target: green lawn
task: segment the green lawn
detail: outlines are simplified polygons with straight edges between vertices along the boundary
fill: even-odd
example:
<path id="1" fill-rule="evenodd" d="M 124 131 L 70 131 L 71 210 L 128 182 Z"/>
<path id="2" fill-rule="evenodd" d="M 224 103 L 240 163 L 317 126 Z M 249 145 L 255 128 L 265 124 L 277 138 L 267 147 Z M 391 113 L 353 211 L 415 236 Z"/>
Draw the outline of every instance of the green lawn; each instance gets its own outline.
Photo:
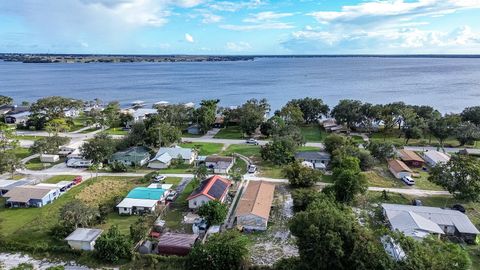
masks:
<path id="1" fill-rule="evenodd" d="M 182 137 L 189 138 L 198 138 L 204 136 L 204 134 L 190 134 L 187 132 L 183 132 L 182 135 Z"/>
<path id="2" fill-rule="evenodd" d="M 110 135 L 127 135 L 128 133 L 128 131 L 126 131 L 119 127 L 115 127 L 117 128 L 110 128 L 106 130 L 105 129 L 105 133 L 109 134 Z"/>
<path id="3" fill-rule="evenodd" d="M 188 203 L 186 200 L 187 198 L 195 188 L 195 182 L 191 181 L 185 188 L 183 191 L 173 203 L 171 207 L 167 211 L 163 218 L 166 222 L 166 226 L 169 230 L 178 231 L 184 231 L 188 232 L 191 231 L 191 226 L 186 225 L 182 224 L 184 212 L 188 212 Z"/>
<path id="4" fill-rule="evenodd" d="M 90 128 L 82 131 L 79 133 L 85 134 L 93 132 L 98 130 L 101 128 L 94 127 L 92 128 Z"/>
<path id="5" fill-rule="evenodd" d="M 77 176 L 75 175 L 58 175 L 49 178 L 42 182 L 42 183 L 46 183 L 55 184 L 62 181 L 71 181 Z"/>
<path id="6" fill-rule="evenodd" d="M 362 174 L 366 177 L 368 184 L 368 186 L 377 187 L 393 188 L 404 187 L 408 187 L 399 180 L 392 177 L 388 177 L 382 176 L 379 172 L 375 171 L 368 171 L 366 172 L 362 172 Z"/>
<path id="7" fill-rule="evenodd" d="M 193 167 L 192 165 L 186 164 L 181 164 L 183 165 L 173 166 L 168 167 L 170 168 L 162 169 L 161 169 L 157 171 L 161 174 L 179 174 L 192 173 L 194 168 Z"/>
<path id="8" fill-rule="evenodd" d="M 310 146 L 302 146 L 300 147 L 299 147 L 298 151 L 320 151 L 322 150 L 318 147 Z"/>
<path id="9" fill-rule="evenodd" d="M 172 184 L 174 188 L 181 182 L 182 178 L 180 177 L 167 177 L 165 181 L 163 182 L 166 184 Z"/>
<path id="10" fill-rule="evenodd" d="M 12 139 L 21 140 L 29 140 L 34 141 L 44 138 L 44 136 L 40 136 L 26 135 L 17 135 L 12 137 L 14 138 Z"/>
<path id="11" fill-rule="evenodd" d="M 244 160 L 240 158 L 236 158 L 235 163 L 231 170 L 234 171 L 238 171 L 242 174 L 248 173 L 247 172 L 247 164 Z"/>
<path id="12" fill-rule="evenodd" d="M 333 176 L 331 175 L 323 175 L 322 178 L 322 182 L 329 183 L 333 183 Z"/>
<path id="13" fill-rule="evenodd" d="M 245 156 L 251 158 L 260 158 L 260 146 L 251 145 L 245 144 L 232 144 L 221 154 L 228 155 L 232 155 L 233 153 L 237 153 Z"/>
<path id="14" fill-rule="evenodd" d="M 239 126 L 230 126 L 228 127 L 222 128 L 214 137 L 214 138 L 223 139 L 243 139 L 244 137 L 242 132 Z"/>
<path id="15" fill-rule="evenodd" d="M 397 129 L 388 134 L 385 138 L 383 132 L 373 133 L 370 137 L 370 141 L 377 141 L 382 142 L 385 140 L 390 142 L 398 146 L 405 145 L 405 139 L 400 131 Z M 432 146 L 436 147 L 440 145 L 438 140 L 432 136 L 431 139 L 431 143 L 428 135 L 423 138 L 419 139 L 410 139 L 407 145 L 416 146 Z M 457 147 L 461 144 L 455 138 L 450 138 L 444 141 L 444 147 Z M 467 145 L 464 147 L 474 147 L 474 145 Z"/>
<path id="16" fill-rule="evenodd" d="M 39 157 L 38 157 L 28 161 L 25 165 L 25 168 L 31 170 L 41 170 L 49 168 L 53 166 L 61 163 L 64 162 L 64 159 L 60 159 L 58 162 L 52 163 L 45 163 L 41 162 Z"/>
<path id="17" fill-rule="evenodd" d="M 301 131 L 307 142 L 321 142 L 324 140 L 327 135 L 326 131 L 321 127 L 319 125 L 313 124 L 311 125 L 304 125 L 300 127 Z"/>
<path id="18" fill-rule="evenodd" d="M 197 149 L 199 151 L 199 155 L 204 155 L 206 156 L 220 153 L 222 150 L 223 144 L 219 143 L 209 143 L 197 142 L 193 143 L 183 143 L 179 144 L 180 147 Z"/>
<path id="19" fill-rule="evenodd" d="M 414 177 L 415 183 L 415 187 L 419 189 L 432 190 L 444 190 L 442 187 L 437 185 L 433 183 L 428 180 L 429 175 L 428 172 L 423 171 L 423 170 L 418 169 L 413 171 L 419 175 L 419 177 Z"/>
<path id="20" fill-rule="evenodd" d="M 9 152 L 13 152 L 18 158 L 23 159 L 31 155 L 29 148 L 23 148 L 19 147 L 12 150 L 6 150 Z"/>

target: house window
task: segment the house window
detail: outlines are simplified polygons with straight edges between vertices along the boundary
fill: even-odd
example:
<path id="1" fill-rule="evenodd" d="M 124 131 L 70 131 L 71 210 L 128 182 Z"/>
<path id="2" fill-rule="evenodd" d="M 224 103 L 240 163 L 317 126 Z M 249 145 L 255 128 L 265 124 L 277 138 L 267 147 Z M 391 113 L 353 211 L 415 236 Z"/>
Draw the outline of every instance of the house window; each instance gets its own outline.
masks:
<path id="1" fill-rule="evenodd" d="M 197 202 L 195 201 L 193 202 L 196 207 L 197 203 Z"/>

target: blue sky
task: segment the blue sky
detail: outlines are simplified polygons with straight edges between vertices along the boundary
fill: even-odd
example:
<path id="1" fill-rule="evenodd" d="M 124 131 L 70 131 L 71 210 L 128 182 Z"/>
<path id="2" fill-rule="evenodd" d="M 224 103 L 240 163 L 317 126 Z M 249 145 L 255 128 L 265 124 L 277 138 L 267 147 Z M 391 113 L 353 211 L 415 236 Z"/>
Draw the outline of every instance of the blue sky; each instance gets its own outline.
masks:
<path id="1" fill-rule="evenodd" d="M 190 54 L 397 54 L 450 53 L 480 54 L 480 0 L 359 0 L 355 1 L 311 0 L 246 0 L 234 1 L 190 0 L 0 0 L 0 52 L 65 53 Z"/>

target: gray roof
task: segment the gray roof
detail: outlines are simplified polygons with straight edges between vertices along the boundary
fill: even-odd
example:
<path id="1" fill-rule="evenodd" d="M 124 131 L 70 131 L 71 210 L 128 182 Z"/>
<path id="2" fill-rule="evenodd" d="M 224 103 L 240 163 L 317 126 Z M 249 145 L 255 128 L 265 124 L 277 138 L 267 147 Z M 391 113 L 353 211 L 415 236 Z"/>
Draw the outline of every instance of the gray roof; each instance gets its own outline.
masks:
<path id="1" fill-rule="evenodd" d="M 458 211 L 449 209 L 445 209 L 434 207 L 418 206 L 391 204 L 381 204 L 386 213 L 392 227 L 402 228 L 405 230 L 411 229 L 412 230 L 419 229 L 423 231 L 429 231 L 433 232 L 438 230 L 432 223 L 441 226 L 454 226 L 459 233 L 480 234 L 478 230 L 466 215 Z"/>
<path id="2" fill-rule="evenodd" d="M 104 230 L 98 229 L 78 228 L 73 232 L 64 240 L 69 241 L 76 241 L 87 242 L 91 242 L 95 240 L 100 236 L 103 231 Z"/>
<path id="3" fill-rule="evenodd" d="M 183 159 L 189 160 L 191 159 L 193 154 L 193 150 L 189 148 L 173 147 L 167 148 L 163 147 L 161 148 L 160 148 L 156 155 L 154 159 L 158 159 L 156 158 L 159 157 L 164 154 L 167 153 L 174 159 L 175 159 L 180 155 L 181 155 Z"/>
<path id="4" fill-rule="evenodd" d="M 0 180 L 0 189 L 5 190 L 9 190 L 15 187 L 16 187 L 33 184 L 32 183 L 35 181 L 31 180 Z"/>
<path id="5" fill-rule="evenodd" d="M 330 154 L 326 152 L 316 151 L 306 151 L 302 152 L 299 152 L 295 154 L 295 158 L 297 159 L 310 160 L 329 160 L 331 159 L 331 155 Z"/>

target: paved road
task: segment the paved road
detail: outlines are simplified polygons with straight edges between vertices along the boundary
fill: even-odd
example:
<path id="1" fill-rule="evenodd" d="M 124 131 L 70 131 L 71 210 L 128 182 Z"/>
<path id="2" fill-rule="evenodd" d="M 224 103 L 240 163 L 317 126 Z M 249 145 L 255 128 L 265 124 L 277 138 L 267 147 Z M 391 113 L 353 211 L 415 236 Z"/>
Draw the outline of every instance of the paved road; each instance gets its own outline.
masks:
<path id="1" fill-rule="evenodd" d="M 441 149 L 439 150 L 440 149 L 436 147 L 432 147 L 424 146 L 426 147 L 418 146 L 405 146 L 404 149 L 414 151 L 420 152 L 429 151 L 441 151 Z M 447 147 L 443 147 L 444 151 L 448 153 L 456 153 L 461 150 L 466 149 L 464 148 L 459 148 Z"/>
<path id="2" fill-rule="evenodd" d="M 245 140 L 233 139 L 226 139 L 208 138 L 201 137 L 197 138 L 182 138 L 182 141 L 187 142 L 196 142 L 215 143 L 219 143 L 228 145 L 235 144 L 246 144 Z M 325 144 L 321 143 L 311 142 L 307 142 L 306 145 L 307 146 L 322 148 L 323 149 Z M 258 140 L 259 145 L 264 145 L 268 143 L 270 141 L 262 140 Z"/>

